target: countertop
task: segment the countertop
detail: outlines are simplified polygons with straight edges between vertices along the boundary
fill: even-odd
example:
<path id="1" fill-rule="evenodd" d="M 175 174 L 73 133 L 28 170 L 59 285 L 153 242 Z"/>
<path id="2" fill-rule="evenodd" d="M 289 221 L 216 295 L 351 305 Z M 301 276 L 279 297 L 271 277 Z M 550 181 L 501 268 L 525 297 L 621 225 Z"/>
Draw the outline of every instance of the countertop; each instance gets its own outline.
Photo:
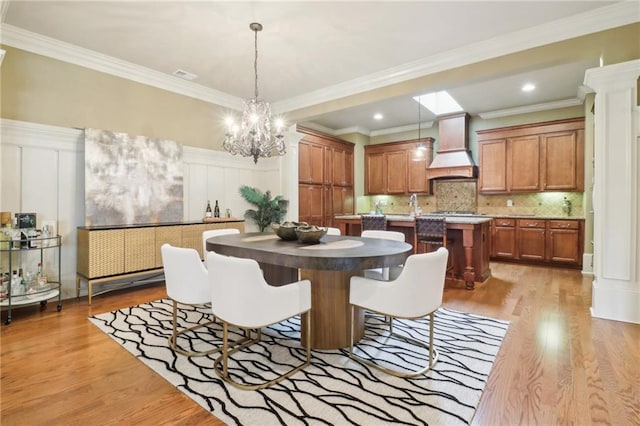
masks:
<path id="1" fill-rule="evenodd" d="M 549 219 L 554 220 L 584 220 L 584 217 L 576 216 L 555 216 L 539 215 L 517 214 L 482 214 L 467 216 L 424 214 L 427 216 L 445 216 L 448 223 L 483 223 L 491 220 L 495 218 L 524 219 L 541 219 L 545 220 Z M 402 221 L 413 222 L 414 218 L 408 214 L 386 214 L 387 220 L 394 221 Z M 352 215 L 336 215 L 334 219 L 353 220 L 360 220 L 361 215 L 357 214 Z"/>
<path id="2" fill-rule="evenodd" d="M 451 223 L 478 224 L 488 222 L 492 220 L 492 217 L 488 216 L 478 215 L 476 216 L 446 216 L 446 222 Z M 388 214 L 386 217 L 388 221 L 414 222 L 414 217 L 407 215 L 401 215 Z M 337 215 L 334 219 L 356 220 L 360 220 L 361 216 L 359 215 Z"/>

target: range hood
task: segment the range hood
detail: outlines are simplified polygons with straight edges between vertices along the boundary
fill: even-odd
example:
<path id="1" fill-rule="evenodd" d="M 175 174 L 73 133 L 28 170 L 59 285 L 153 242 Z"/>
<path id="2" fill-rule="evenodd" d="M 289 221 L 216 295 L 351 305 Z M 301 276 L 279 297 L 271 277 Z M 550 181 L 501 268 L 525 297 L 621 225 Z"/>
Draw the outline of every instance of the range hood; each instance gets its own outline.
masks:
<path id="1" fill-rule="evenodd" d="M 438 149 L 432 162 L 427 168 L 427 179 L 450 178 L 473 178 L 477 177 L 477 168 L 472 159 L 468 147 L 468 129 L 469 115 L 466 113 L 457 113 L 443 116 L 438 119 L 439 136 L 438 145 Z"/>

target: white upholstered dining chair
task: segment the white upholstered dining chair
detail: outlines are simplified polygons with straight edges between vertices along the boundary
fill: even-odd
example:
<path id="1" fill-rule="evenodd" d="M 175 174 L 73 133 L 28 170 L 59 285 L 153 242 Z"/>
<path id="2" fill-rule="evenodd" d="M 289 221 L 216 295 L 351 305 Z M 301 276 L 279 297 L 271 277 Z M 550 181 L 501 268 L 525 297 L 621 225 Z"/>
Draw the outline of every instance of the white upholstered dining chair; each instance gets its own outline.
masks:
<path id="1" fill-rule="evenodd" d="M 388 280 L 397 277 L 401 271 L 402 266 L 398 265 L 396 266 L 364 270 L 364 276 L 368 278 L 380 280 Z M 402 232 L 381 230 L 365 230 L 361 232 L 361 237 L 368 238 L 375 238 L 386 239 L 404 242 L 405 240 L 405 236 Z"/>
<path id="2" fill-rule="evenodd" d="M 340 236 L 341 234 L 341 232 L 339 228 L 333 227 L 327 227 L 327 235 L 335 235 Z"/>
<path id="3" fill-rule="evenodd" d="M 202 233 L 202 242 L 203 248 L 202 250 L 203 258 L 206 262 L 206 256 L 207 252 L 206 243 L 207 239 L 218 236 L 225 235 L 238 234 L 241 232 L 237 229 L 233 228 L 226 228 L 224 229 L 217 229 L 207 230 Z"/>
<path id="4" fill-rule="evenodd" d="M 209 274 L 210 297 L 212 312 L 223 324 L 223 338 L 221 355 L 214 361 L 214 369 L 221 378 L 237 388 L 248 390 L 256 390 L 272 385 L 296 373 L 310 363 L 310 343 L 306 349 L 306 361 L 295 366 L 288 363 L 287 367 L 291 367 L 287 372 L 277 375 L 276 368 L 281 368 L 282 364 L 274 364 L 271 373 L 278 376 L 270 380 L 256 380 L 257 372 L 249 372 L 244 375 L 247 383 L 239 383 L 240 370 L 229 372 L 229 361 L 233 355 L 252 344 L 258 342 L 261 336 L 260 329 L 298 315 L 307 314 L 311 308 L 311 289 L 309 280 L 303 280 L 277 287 L 267 284 L 257 262 L 251 259 L 224 256 L 213 252 L 207 252 L 207 268 L 215 273 Z M 230 349 L 228 329 L 230 325 L 236 326 L 248 331 L 258 329 L 257 337 Z M 306 322 L 306 341 L 311 342 L 311 319 L 309 315 Z M 265 373 L 264 368 L 260 367 L 260 373 Z"/>
<path id="5" fill-rule="evenodd" d="M 175 247 L 166 243 L 161 246 L 161 250 L 167 295 L 171 299 L 173 304 L 172 333 L 168 340 L 172 350 L 185 356 L 202 356 L 219 351 L 219 347 L 204 351 L 187 350 L 178 346 L 177 340 L 180 335 L 202 327 L 207 327 L 215 322 L 215 318 L 209 321 L 178 331 L 177 318 L 178 304 L 193 305 L 206 305 L 210 303 L 211 297 L 209 288 L 208 273 L 196 250 L 192 248 Z"/>
<path id="6" fill-rule="evenodd" d="M 396 376 L 403 377 L 410 377 L 423 374 L 434 366 L 438 359 L 438 352 L 433 344 L 434 324 L 434 313 L 442 304 L 448 253 L 447 248 L 441 247 L 437 251 L 409 256 L 400 275 L 394 281 L 379 281 L 357 276 L 352 277 L 350 282 L 351 327 L 349 356 L 357 361 Z M 429 354 L 427 366 L 418 370 L 404 371 L 383 366 L 373 358 L 365 357 L 354 354 L 354 322 L 355 306 L 389 317 L 389 334 L 428 350 Z M 428 343 L 413 338 L 393 331 L 393 318 L 414 319 L 426 316 L 430 316 L 429 327 L 429 339 Z M 368 352 L 376 352 L 369 347 Z"/>

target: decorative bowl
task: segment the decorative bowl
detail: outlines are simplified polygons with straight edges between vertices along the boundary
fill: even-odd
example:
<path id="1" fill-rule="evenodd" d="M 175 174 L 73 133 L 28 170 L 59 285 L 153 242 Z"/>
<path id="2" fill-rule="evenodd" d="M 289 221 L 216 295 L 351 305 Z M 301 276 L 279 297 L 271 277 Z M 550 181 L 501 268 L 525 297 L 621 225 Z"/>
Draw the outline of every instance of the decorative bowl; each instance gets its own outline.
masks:
<path id="1" fill-rule="evenodd" d="M 294 229 L 297 236 L 298 240 L 304 243 L 318 243 L 323 236 L 327 234 L 327 228 L 322 228 L 315 226 L 301 226 Z"/>
<path id="2" fill-rule="evenodd" d="M 275 233 L 278 237 L 284 240 L 289 241 L 297 240 L 297 236 L 295 231 L 297 227 L 302 226 L 308 226 L 307 222 L 293 222 L 287 221 L 282 224 L 272 223 L 271 227 Z"/>

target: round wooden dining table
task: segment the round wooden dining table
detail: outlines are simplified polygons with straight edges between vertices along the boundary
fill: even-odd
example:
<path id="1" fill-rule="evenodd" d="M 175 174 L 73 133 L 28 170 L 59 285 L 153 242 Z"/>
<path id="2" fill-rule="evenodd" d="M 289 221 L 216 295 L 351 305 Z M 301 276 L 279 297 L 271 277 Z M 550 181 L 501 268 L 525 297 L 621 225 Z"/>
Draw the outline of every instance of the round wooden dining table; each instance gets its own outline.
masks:
<path id="1" fill-rule="evenodd" d="M 311 336 L 305 335 L 307 317 L 303 314 L 301 342 L 315 349 L 332 349 L 348 347 L 350 343 L 351 318 L 349 300 L 350 278 L 355 275 L 362 275 L 362 270 L 401 265 L 412 252 L 412 245 L 402 242 L 384 239 L 326 235 L 316 244 L 307 244 L 296 241 L 286 241 L 279 239 L 274 233 L 246 233 L 219 236 L 208 239 L 206 243 L 207 250 L 230 256 L 254 259 L 260 263 L 266 280 L 269 284 L 279 286 L 294 282 L 301 278 L 311 280 Z M 364 333 L 364 311 L 358 307 L 354 316 L 354 338 L 359 341 Z"/>

